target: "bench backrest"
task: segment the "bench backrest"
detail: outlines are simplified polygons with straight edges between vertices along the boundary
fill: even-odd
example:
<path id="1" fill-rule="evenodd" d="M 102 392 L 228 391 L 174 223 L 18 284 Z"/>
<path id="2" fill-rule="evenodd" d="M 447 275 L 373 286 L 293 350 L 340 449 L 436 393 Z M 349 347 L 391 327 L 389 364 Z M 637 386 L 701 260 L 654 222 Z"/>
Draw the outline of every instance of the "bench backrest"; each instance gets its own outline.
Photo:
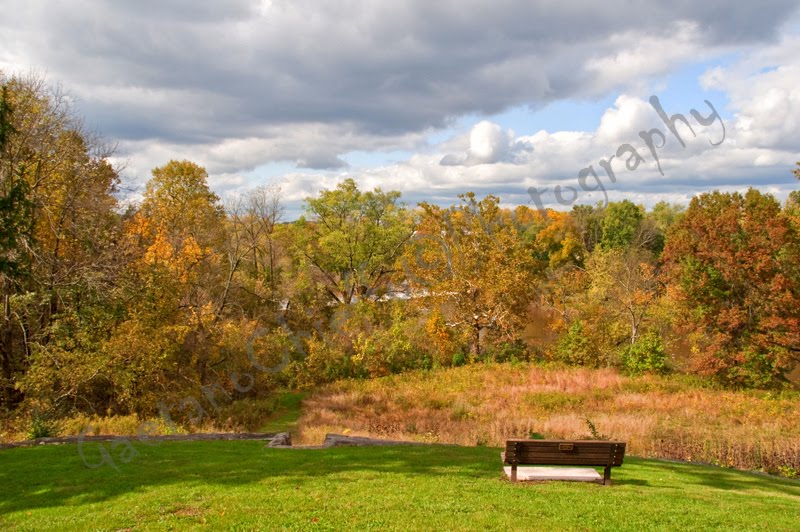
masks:
<path id="1" fill-rule="evenodd" d="M 620 466 L 623 462 L 626 443 L 617 441 L 577 440 L 524 440 L 516 439 L 507 441 L 505 453 L 505 463 L 511 464 L 552 465 Z"/>

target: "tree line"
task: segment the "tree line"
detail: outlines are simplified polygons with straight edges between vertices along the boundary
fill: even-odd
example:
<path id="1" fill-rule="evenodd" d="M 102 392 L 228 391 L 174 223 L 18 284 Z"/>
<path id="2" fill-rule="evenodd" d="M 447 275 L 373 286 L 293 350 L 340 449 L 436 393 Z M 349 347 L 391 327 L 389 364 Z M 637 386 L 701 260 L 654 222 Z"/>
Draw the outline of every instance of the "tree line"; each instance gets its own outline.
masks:
<path id="1" fill-rule="evenodd" d="M 3 409 L 153 415 L 161 404 L 216 385 L 229 397 L 268 395 L 278 387 L 308 388 L 337 379 L 375 377 L 408 370 L 488 361 L 539 360 L 597 367 L 614 366 L 631 373 L 676 371 L 694 373 L 729 387 L 785 387 L 800 358 L 800 191 L 792 192 L 785 204 L 753 188 L 743 193 L 710 192 L 695 197 L 687 208 L 663 202 L 648 210 L 627 200 L 598 206 L 578 205 L 568 212 L 502 208 L 497 197 L 463 193 L 458 204 L 444 207 L 423 202 L 411 208 L 402 203 L 399 191 L 361 190 L 353 178 L 307 199 L 303 217 L 287 222 L 279 187 L 260 187 L 223 201 L 208 188 L 206 169 L 190 161 L 171 161 L 155 169 L 138 205 L 121 206 L 119 172 L 108 161 L 111 149 L 85 129 L 63 95 L 35 77 L 3 78 L 0 102 L 0 282 L 3 310 L 0 326 L 0 399 Z M 243 393 L 231 376 L 246 374 L 252 381 Z"/>

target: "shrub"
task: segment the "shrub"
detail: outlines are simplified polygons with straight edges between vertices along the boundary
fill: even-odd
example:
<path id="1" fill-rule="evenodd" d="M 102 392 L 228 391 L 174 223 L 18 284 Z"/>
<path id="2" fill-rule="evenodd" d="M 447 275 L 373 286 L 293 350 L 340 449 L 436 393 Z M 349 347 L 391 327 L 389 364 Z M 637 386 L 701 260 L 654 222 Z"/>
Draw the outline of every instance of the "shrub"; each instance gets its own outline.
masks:
<path id="1" fill-rule="evenodd" d="M 529 359 L 525 343 L 519 340 L 509 342 L 505 341 L 498 344 L 487 349 L 486 359 L 499 363 L 506 362 L 528 361 Z"/>
<path id="2" fill-rule="evenodd" d="M 47 414 L 36 411 L 31 414 L 29 430 L 27 435 L 29 439 L 33 439 L 51 437 L 57 436 L 59 432 L 59 426 L 58 421 L 51 416 Z"/>
<path id="3" fill-rule="evenodd" d="M 466 363 L 467 359 L 466 355 L 462 352 L 458 352 L 453 355 L 452 360 L 452 366 L 456 367 L 464 365 Z"/>
<path id="4" fill-rule="evenodd" d="M 597 366 L 599 361 L 598 354 L 591 341 L 584 332 L 583 324 L 579 321 L 575 321 L 570 326 L 566 333 L 559 339 L 555 351 L 556 358 L 561 361 L 571 365 L 592 366 Z"/>
<path id="5" fill-rule="evenodd" d="M 353 343 L 354 351 L 353 362 L 357 367 L 358 372 L 373 377 L 385 376 L 391 374 L 428 365 L 421 352 L 415 345 L 409 331 L 416 327 L 415 319 L 406 317 L 402 312 L 394 311 L 392 315 L 392 319 L 388 328 L 375 328 L 372 332 L 360 332 Z"/>
<path id="6" fill-rule="evenodd" d="M 222 407 L 216 415 L 217 423 L 227 430 L 243 430 L 251 432 L 259 430 L 277 409 L 279 405 L 279 397 L 274 396 L 269 398 L 258 398 L 260 399 L 248 398 L 240 399 Z"/>
<path id="7" fill-rule="evenodd" d="M 635 343 L 624 348 L 621 354 L 621 358 L 624 369 L 631 375 L 639 375 L 645 373 L 663 374 L 667 372 L 667 355 L 662 339 L 655 332 L 648 332 L 637 339 Z"/>
<path id="8" fill-rule="evenodd" d="M 527 404 L 539 410 L 546 412 L 559 412 L 566 411 L 573 409 L 582 405 L 584 401 L 584 396 L 573 393 L 553 391 L 546 391 L 544 392 L 528 392 L 523 395 L 523 401 Z"/>
<path id="9" fill-rule="evenodd" d="M 455 366 L 454 356 L 450 353 L 457 353 L 462 350 L 464 346 L 456 333 L 452 328 L 448 326 L 443 314 L 439 311 L 435 309 L 425 321 L 423 339 L 425 350 L 431 354 L 432 362 L 436 365 L 445 366 L 449 363 Z"/>

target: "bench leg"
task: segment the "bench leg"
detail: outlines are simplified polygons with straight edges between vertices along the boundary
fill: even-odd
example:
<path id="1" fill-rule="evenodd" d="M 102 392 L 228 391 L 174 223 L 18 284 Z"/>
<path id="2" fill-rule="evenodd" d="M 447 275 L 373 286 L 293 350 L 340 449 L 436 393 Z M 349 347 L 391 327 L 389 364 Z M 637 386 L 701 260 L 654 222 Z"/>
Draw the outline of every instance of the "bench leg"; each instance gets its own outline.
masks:
<path id="1" fill-rule="evenodd" d="M 612 485 L 611 484 L 611 467 L 607 466 L 604 468 L 604 472 L 603 485 L 608 486 Z"/>
<path id="2" fill-rule="evenodd" d="M 517 464 L 512 464 L 511 467 L 511 481 L 516 483 L 517 479 Z"/>

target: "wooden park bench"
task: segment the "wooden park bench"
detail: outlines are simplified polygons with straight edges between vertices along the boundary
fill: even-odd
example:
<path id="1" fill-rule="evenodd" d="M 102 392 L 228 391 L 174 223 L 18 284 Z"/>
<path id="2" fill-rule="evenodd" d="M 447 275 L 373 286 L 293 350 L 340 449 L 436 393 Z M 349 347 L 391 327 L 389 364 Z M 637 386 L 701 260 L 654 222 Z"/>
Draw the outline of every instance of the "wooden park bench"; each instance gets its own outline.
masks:
<path id="1" fill-rule="evenodd" d="M 610 475 L 611 467 L 622 466 L 627 443 L 616 441 L 580 440 L 537 440 L 513 439 L 506 442 L 506 451 L 502 454 L 503 462 L 511 466 L 510 478 L 512 482 L 517 482 L 517 468 L 521 465 L 591 466 L 604 468 L 604 474 L 602 479 L 594 472 L 598 482 L 604 485 L 611 485 Z M 569 480 L 568 476 L 563 479 Z"/>

